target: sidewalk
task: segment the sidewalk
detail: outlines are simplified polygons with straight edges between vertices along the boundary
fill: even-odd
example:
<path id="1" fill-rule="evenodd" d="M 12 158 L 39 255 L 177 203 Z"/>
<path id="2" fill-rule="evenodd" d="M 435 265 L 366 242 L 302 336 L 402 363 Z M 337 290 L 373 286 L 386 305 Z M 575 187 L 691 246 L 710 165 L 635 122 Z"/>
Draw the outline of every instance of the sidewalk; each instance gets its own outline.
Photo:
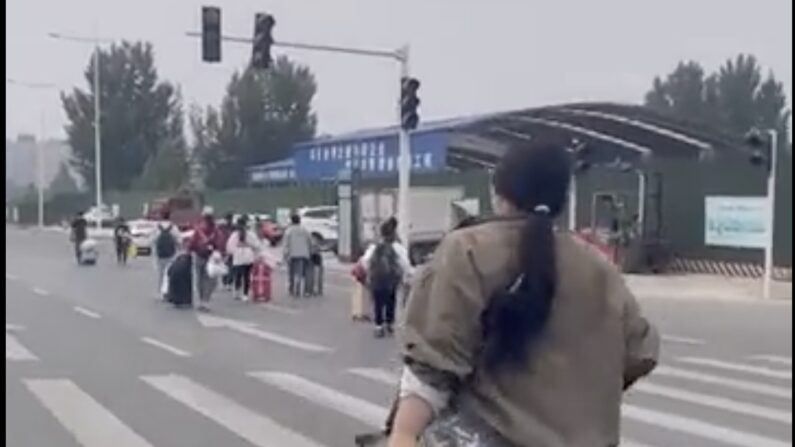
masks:
<path id="1" fill-rule="evenodd" d="M 639 298 L 694 299 L 741 301 L 745 300 L 758 301 L 763 301 L 763 283 L 762 279 L 746 278 L 736 278 L 716 275 L 688 274 L 680 275 L 625 275 L 628 286 Z M 792 282 L 773 281 L 770 301 L 791 302 L 792 298 Z"/>
<path id="2" fill-rule="evenodd" d="M 629 287 L 638 298 L 665 299 L 702 300 L 743 301 L 763 301 L 763 283 L 761 279 L 747 278 L 736 278 L 714 275 L 685 274 L 657 275 L 634 275 L 628 274 L 624 276 Z M 792 282 L 774 281 L 772 289 L 772 301 L 784 302 L 792 302 Z M 352 268 L 352 264 L 345 264 L 332 257 L 325 257 L 325 266 L 328 271 L 338 275 L 349 275 Z"/>

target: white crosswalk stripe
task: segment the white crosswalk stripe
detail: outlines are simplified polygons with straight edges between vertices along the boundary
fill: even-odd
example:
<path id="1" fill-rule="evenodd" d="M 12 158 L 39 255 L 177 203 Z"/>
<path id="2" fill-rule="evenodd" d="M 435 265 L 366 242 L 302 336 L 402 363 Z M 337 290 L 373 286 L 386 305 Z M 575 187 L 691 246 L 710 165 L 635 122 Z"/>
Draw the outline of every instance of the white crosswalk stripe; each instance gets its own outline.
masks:
<path id="1" fill-rule="evenodd" d="M 708 358 L 698 357 L 683 357 L 676 360 L 686 363 L 704 366 L 763 376 L 780 379 L 792 379 L 792 371 L 775 370 L 763 367 L 749 365 Z"/>
<path id="2" fill-rule="evenodd" d="M 772 446 L 786 445 L 783 441 L 751 433 L 744 432 L 697 419 L 646 408 L 631 404 L 623 404 L 621 413 L 625 419 L 636 421 L 736 446 Z M 695 405 L 715 408 L 719 410 L 757 417 L 788 425 L 792 423 L 792 412 L 739 401 L 719 396 L 685 390 L 674 387 L 656 384 L 646 379 L 635 385 L 631 394 L 645 394 L 683 401 Z M 399 378 L 397 374 L 380 368 L 351 368 L 346 372 L 383 385 L 395 386 Z M 673 376 L 704 379 L 704 375 L 693 375 L 699 373 L 664 367 L 663 372 L 674 372 Z M 623 440 L 621 446 L 636 446 L 643 445 L 635 441 Z M 719 377 L 706 375 L 706 379 L 719 379 Z M 734 381 L 728 381 L 729 385 L 738 385 Z M 740 382 L 741 387 L 752 383 Z M 710 384 L 715 381 L 707 380 Z"/>
<path id="3" fill-rule="evenodd" d="M 622 408 L 622 429 L 632 439 L 622 438 L 622 447 L 643 447 L 675 445 L 721 445 L 739 447 L 781 447 L 791 445 L 787 433 L 792 427 L 791 390 L 767 384 L 764 380 L 775 383 L 782 378 L 762 374 L 757 381 L 735 379 L 732 375 L 738 372 L 753 374 L 745 369 L 752 365 L 704 358 L 733 366 L 728 368 L 715 367 L 711 361 L 686 362 L 695 369 L 685 369 L 661 365 L 651 377 L 638 382 L 627 395 Z M 399 380 L 399 371 L 375 367 L 355 367 L 317 378 L 310 378 L 300 373 L 272 370 L 247 372 L 251 384 L 269 387 L 289 395 L 297 405 L 306 405 L 335 413 L 374 429 L 382 428 L 388 414 L 388 406 Z M 275 421 L 263 410 L 250 408 L 186 375 L 163 374 L 141 376 L 141 380 L 166 398 L 178 402 L 184 409 L 204 416 L 209 424 L 216 424 L 226 430 L 230 436 L 241 438 L 258 447 L 322 447 L 323 438 L 303 421 Z M 137 433 L 68 379 L 22 379 L 27 387 L 83 447 L 150 447 L 146 432 Z M 7 334 L 7 360 L 10 345 L 17 358 L 24 357 L 17 340 Z M 665 440 L 664 433 L 670 433 L 674 440 Z M 143 341 L 171 352 L 160 344 Z M 721 389 L 729 392 L 729 396 L 721 395 Z M 709 390 L 698 390 L 699 384 Z M 755 355 L 755 360 L 767 360 Z M 738 364 L 744 371 L 735 370 Z"/>
<path id="4" fill-rule="evenodd" d="M 179 402 L 219 424 L 258 447 L 322 447 L 322 445 L 277 423 L 270 419 L 245 407 L 230 399 L 183 376 L 175 375 L 145 376 L 141 378 L 153 387 Z"/>
<path id="5" fill-rule="evenodd" d="M 659 376 L 683 379 L 697 382 L 718 385 L 742 391 L 792 400 L 792 389 L 783 387 L 770 385 L 751 381 L 725 377 L 696 371 L 663 365 L 656 367 L 651 376 Z"/>
<path id="6" fill-rule="evenodd" d="M 758 360 L 780 365 L 792 367 L 792 358 L 788 357 L 772 355 L 756 355 L 748 357 L 753 360 Z"/>
<path id="7" fill-rule="evenodd" d="M 7 333 L 6 336 L 6 361 L 35 361 L 39 359 L 19 342 L 16 337 Z"/>
<path id="8" fill-rule="evenodd" d="M 24 381 L 26 386 L 53 415 L 75 438 L 82 447 L 153 447 L 150 443 L 124 424 L 112 413 L 79 388 L 76 384 L 66 379 L 29 379 Z"/>
<path id="9" fill-rule="evenodd" d="M 301 397 L 321 406 L 334 410 L 374 427 L 382 427 L 388 415 L 388 409 L 382 406 L 376 405 L 362 399 L 351 396 L 331 388 L 313 382 L 292 374 L 277 372 L 252 372 L 247 375 Z"/>
<path id="10" fill-rule="evenodd" d="M 697 436 L 703 438 L 721 442 L 727 445 L 742 447 L 792 447 L 790 443 L 721 426 L 704 422 L 697 419 L 644 408 L 635 405 L 623 404 L 622 409 L 622 417 L 630 419 Z"/>
<path id="11" fill-rule="evenodd" d="M 646 382 L 641 381 L 633 386 L 632 392 L 650 394 L 678 400 L 704 406 L 713 407 L 722 410 L 763 418 L 785 423 L 791 423 L 793 414 L 789 411 L 778 410 L 762 406 L 741 402 L 726 398 L 707 394 L 683 390 L 673 387 L 661 385 L 646 381 Z"/>

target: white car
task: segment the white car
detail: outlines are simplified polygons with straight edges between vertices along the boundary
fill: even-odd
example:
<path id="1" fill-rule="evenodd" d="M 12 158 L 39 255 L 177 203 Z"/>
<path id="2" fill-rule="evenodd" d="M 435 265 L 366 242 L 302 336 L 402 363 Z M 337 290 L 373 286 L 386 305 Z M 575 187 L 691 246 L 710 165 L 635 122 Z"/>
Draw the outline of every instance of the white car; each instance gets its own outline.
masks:
<path id="1" fill-rule="evenodd" d="M 128 225 L 130 229 L 132 239 L 132 243 L 135 247 L 138 256 L 148 256 L 152 254 L 152 246 L 158 230 L 156 221 L 146 220 L 135 220 L 129 222 Z"/>
<path id="2" fill-rule="evenodd" d="M 339 237 L 338 210 L 337 206 L 321 206 L 317 207 L 305 207 L 298 210 L 298 214 L 301 219 L 301 223 L 312 235 L 324 250 L 336 251 Z"/>

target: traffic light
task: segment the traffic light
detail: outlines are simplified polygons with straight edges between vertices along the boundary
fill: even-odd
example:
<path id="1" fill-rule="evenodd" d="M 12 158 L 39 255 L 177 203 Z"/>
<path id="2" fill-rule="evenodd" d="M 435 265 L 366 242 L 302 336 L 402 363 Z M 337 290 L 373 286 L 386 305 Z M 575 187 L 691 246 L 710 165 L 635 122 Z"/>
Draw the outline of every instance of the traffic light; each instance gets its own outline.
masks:
<path id="1" fill-rule="evenodd" d="M 415 78 L 403 78 L 401 81 L 401 125 L 404 130 L 415 130 L 419 122 L 418 108 L 420 104 L 420 100 L 416 94 L 420 86 L 420 82 Z"/>
<path id="2" fill-rule="evenodd" d="M 272 30 L 275 24 L 275 19 L 271 15 L 263 13 L 257 13 L 255 17 L 255 24 L 251 64 L 254 68 L 263 69 L 268 69 L 271 63 L 271 47 L 274 42 L 272 35 Z"/>
<path id="3" fill-rule="evenodd" d="M 202 8 L 202 60 L 206 62 L 221 62 L 221 12 L 220 8 L 206 6 Z"/>
<path id="4" fill-rule="evenodd" d="M 750 163 L 755 166 L 763 166 L 769 173 L 771 169 L 771 163 L 772 157 L 770 152 L 771 148 L 771 144 L 758 129 L 754 128 L 749 131 L 745 136 L 746 144 L 750 147 L 752 151 L 749 158 Z"/>

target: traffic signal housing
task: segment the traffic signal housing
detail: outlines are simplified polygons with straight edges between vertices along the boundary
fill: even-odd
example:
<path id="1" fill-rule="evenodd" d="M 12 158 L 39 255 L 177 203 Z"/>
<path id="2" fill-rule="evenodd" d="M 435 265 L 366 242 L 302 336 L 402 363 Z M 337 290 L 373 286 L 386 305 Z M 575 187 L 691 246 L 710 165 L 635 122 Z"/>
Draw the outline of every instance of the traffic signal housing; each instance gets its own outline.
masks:
<path id="1" fill-rule="evenodd" d="M 221 61 L 221 8 L 206 6 L 202 8 L 202 60 L 206 62 L 216 63 Z"/>
<path id="2" fill-rule="evenodd" d="M 263 69 L 268 69 L 272 61 L 271 52 L 271 47 L 274 42 L 272 35 L 272 31 L 275 24 L 275 19 L 271 15 L 263 13 L 257 13 L 255 17 L 255 25 L 252 52 L 251 64 L 254 68 Z"/>
<path id="3" fill-rule="evenodd" d="M 403 129 L 408 130 L 416 129 L 419 123 L 418 108 L 420 104 L 420 100 L 417 95 L 418 90 L 420 86 L 420 82 L 415 78 L 406 77 L 401 80 L 401 125 Z"/>
<path id="4" fill-rule="evenodd" d="M 749 158 L 750 163 L 755 166 L 761 166 L 769 172 L 770 172 L 772 158 L 770 141 L 758 130 L 760 129 L 753 128 L 746 134 L 745 138 L 746 144 L 750 147 L 751 151 Z"/>

